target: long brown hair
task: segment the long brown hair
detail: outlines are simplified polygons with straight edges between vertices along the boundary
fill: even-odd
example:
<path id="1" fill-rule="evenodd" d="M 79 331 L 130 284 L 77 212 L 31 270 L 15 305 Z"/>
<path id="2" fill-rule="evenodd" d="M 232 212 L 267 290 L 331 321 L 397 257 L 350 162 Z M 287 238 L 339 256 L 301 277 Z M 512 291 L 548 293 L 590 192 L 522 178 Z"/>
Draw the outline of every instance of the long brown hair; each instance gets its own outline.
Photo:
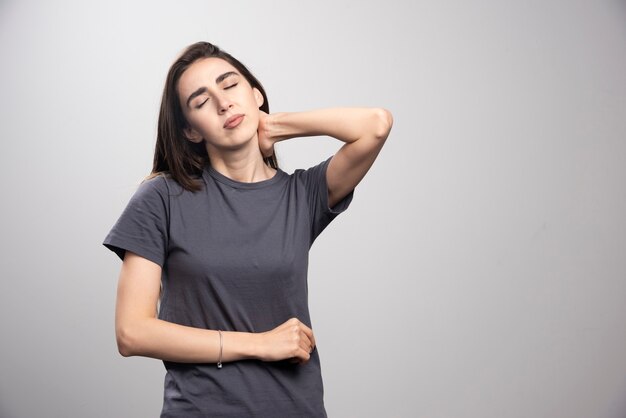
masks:
<path id="1" fill-rule="evenodd" d="M 206 165 L 210 164 L 207 152 L 203 143 L 194 143 L 186 139 L 183 130 L 188 124 L 183 114 L 176 89 L 178 81 L 186 69 L 199 59 L 214 57 L 220 58 L 228 62 L 236 68 L 252 87 L 256 87 L 263 95 L 264 101 L 260 109 L 269 114 L 269 105 L 266 93 L 260 82 L 256 78 L 242 63 L 215 45 L 208 42 L 197 42 L 187 47 L 171 66 L 167 75 L 162 97 L 158 122 L 158 128 L 152 172 L 145 180 L 152 178 L 162 173 L 167 173 L 185 189 L 194 192 L 202 189 L 202 183 L 192 177 L 201 175 Z M 270 167 L 277 169 L 278 165 L 275 153 L 268 157 L 264 157 L 263 161 Z"/>

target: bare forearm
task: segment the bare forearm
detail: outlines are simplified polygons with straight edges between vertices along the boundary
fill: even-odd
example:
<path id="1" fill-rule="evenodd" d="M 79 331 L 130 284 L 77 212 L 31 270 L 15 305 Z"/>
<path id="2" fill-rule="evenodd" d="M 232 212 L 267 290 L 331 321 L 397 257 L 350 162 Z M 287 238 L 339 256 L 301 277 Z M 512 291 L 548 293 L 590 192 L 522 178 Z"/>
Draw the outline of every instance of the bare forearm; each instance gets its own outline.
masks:
<path id="1" fill-rule="evenodd" d="M 269 135 L 275 142 L 295 137 L 328 135 L 347 143 L 351 143 L 367 136 L 375 137 L 385 135 L 388 131 L 387 127 L 390 116 L 386 110 L 378 108 L 327 108 L 301 112 L 279 112 L 269 115 L 268 127 Z"/>
<path id="2" fill-rule="evenodd" d="M 118 344 L 121 354 L 125 356 L 142 356 L 177 362 L 190 363 L 216 363 L 219 357 L 220 347 L 220 339 L 218 331 L 190 327 L 172 323 L 155 318 L 146 318 L 125 329 L 118 329 Z M 222 331 L 222 362 L 227 362 L 243 359 L 256 358 L 256 352 L 257 334 L 244 332 Z"/>

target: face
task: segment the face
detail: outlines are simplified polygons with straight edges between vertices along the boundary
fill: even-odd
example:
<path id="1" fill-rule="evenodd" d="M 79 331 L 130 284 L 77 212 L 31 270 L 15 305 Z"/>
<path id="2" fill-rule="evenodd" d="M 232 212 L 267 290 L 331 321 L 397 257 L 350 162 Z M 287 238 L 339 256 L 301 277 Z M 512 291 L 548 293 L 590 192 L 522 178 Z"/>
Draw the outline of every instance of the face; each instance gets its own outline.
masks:
<path id="1" fill-rule="evenodd" d="M 237 149 L 253 141 L 258 142 L 257 132 L 259 120 L 259 108 L 263 103 L 263 96 L 259 90 L 251 87 L 248 81 L 228 62 L 220 58 L 211 57 L 202 59 L 195 62 L 181 75 L 177 87 L 180 105 L 189 127 L 184 130 L 188 139 L 196 143 L 205 142 L 210 155 L 212 149 Z M 228 119 L 236 115 L 244 115 L 237 126 L 224 126 Z"/>

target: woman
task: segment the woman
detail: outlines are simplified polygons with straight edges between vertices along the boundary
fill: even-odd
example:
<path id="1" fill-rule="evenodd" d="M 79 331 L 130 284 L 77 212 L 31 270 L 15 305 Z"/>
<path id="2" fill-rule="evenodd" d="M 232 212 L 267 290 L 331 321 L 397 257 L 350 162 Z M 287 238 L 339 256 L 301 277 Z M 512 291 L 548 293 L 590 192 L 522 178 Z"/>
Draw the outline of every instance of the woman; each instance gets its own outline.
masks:
<path id="1" fill-rule="evenodd" d="M 210 43 L 200 42 L 189 46 L 170 68 L 162 97 L 153 172 L 139 187 L 103 243 L 123 260 L 119 279 L 116 313 L 116 337 L 122 356 L 145 356 L 164 360 L 166 371 L 162 417 L 296 417 L 326 417 L 319 357 L 309 315 L 307 293 L 308 251 L 314 240 L 330 222 L 350 205 L 354 189 L 374 162 L 392 127 L 392 117 L 386 109 L 344 108 L 270 114 L 267 97 L 261 84 L 239 61 Z M 277 165 L 273 147 L 277 141 L 312 135 L 329 135 L 346 143 L 332 157 L 308 169 L 286 174 Z"/>

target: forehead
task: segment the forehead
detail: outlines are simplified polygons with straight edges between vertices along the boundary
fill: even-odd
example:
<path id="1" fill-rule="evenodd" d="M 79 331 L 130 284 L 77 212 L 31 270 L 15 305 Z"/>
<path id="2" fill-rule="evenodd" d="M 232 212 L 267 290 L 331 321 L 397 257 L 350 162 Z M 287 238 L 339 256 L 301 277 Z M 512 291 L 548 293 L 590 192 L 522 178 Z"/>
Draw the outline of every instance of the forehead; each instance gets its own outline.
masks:
<path id="1" fill-rule="evenodd" d="M 210 57 L 197 60 L 186 69 L 181 76 L 178 82 L 178 92 L 183 98 L 188 96 L 197 89 L 204 86 L 208 87 L 215 84 L 216 78 L 220 75 L 227 72 L 232 71 L 239 73 L 235 67 L 223 59 L 214 57 Z"/>

